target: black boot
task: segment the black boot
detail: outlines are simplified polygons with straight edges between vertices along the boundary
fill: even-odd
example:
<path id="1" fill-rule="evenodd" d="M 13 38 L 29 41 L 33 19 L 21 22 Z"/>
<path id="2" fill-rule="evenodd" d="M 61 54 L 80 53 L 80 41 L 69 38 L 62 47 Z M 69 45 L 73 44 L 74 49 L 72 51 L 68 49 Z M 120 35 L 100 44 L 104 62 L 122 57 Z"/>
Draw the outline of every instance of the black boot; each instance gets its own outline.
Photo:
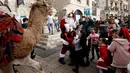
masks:
<path id="1" fill-rule="evenodd" d="M 75 69 L 72 69 L 73 72 L 78 73 L 79 73 L 79 71 Z"/>
<path id="2" fill-rule="evenodd" d="M 87 57 L 86 67 L 90 65 L 89 57 L 87 55 L 86 59 Z"/>
<path id="3" fill-rule="evenodd" d="M 89 60 L 92 61 L 94 60 L 94 57 L 93 57 Z"/>
<path id="4" fill-rule="evenodd" d="M 65 64 L 66 64 L 64 60 L 64 58 L 60 58 L 59 61 L 60 63 L 64 65 Z"/>

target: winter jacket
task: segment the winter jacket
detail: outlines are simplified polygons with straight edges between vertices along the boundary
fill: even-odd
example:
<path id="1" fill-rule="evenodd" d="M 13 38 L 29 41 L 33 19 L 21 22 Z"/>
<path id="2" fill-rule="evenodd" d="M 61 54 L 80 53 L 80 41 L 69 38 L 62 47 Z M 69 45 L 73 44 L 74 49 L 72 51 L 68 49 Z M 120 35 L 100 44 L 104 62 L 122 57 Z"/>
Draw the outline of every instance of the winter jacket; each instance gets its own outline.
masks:
<path id="1" fill-rule="evenodd" d="M 77 51 L 81 50 L 80 43 L 80 38 L 79 40 L 78 35 L 75 37 L 74 38 L 75 50 L 76 51 Z"/>
<path id="2" fill-rule="evenodd" d="M 87 38 L 87 40 L 91 39 L 91 49 L 93 44 L 95 45 L 98 45 L 99 34 L 95 33 L 92 34 L 92 32 Z"/>
<path id="3" fill-rule="evenodd" d="M 112 66 L 119 68 L 127 68 L 128 63 L 129 65 L 130 59 L 130 53 L 128 51 L 129 47 L 129 43 L 127 39 L 123 39 L 115 38 L 117 39 L 113 39 L 113 41 L 110 46 L 109 49 L 111 53 L 112 51 L 113 55 L 113 61 Z"/>

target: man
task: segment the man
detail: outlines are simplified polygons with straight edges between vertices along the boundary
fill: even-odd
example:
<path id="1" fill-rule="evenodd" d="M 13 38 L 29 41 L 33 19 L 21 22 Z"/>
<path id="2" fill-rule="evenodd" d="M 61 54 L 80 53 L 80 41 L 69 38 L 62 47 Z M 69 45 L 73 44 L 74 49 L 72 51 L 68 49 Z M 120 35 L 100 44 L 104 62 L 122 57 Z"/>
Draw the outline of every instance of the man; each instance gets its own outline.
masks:
<path id="1" fill-rule="evenodd" d="M 28 18 L 24 18 L 23 21 L 22 27 L 25 29 L 28 27 L 28 21 L 29 19 Z"/>
<path id="2" fill-rule="evenodd" d="M 48 25 L 49 34 L 51 34 L 51 29 L 52 31 L 52 36 L 54 33 L 54 23 L 52 13 L 50 13 L 47 18 L 47 27 Z"/>
<path id="3" fill-rule="evenodd" d="M 60 30 L 60 25 L 58 19 L 58 15 L 55 15 L 55 17 L 54 22 L 55 20 L 55 26 L 58 33 Z"/>
<path id="4" fill-rule="evenodd" d="M 65 63 L 64 58 L 65 58 L 65 54 L 66 54 L 66 52 L 69 50 L 69 45 L 71 44 L 69 43 L 70 42 L 70 39 L 68 40 L 66 37 L 68 37 L 68 35 L 70 35 L 72 30 L 73 30 L 74 25 L 71 25 L 71 24 L 73 20 L 71 20 L 72 15 L 71 14 L 68 14 L 68 15 L 62 18 L 61 22 L 60 22 L 60 28 L 61 28 L 61 31 L 62 33 L 61 33 L 62 43 L 63 43 L 63 46 L 61 52 L 60 52 L 60 58 L 59 58 L 59 61 L 61 64 L 67 64 Z M 71 39 L 71 41 L 74 39 Z M 69 38 L 71 38 L 69 37 Z"/>

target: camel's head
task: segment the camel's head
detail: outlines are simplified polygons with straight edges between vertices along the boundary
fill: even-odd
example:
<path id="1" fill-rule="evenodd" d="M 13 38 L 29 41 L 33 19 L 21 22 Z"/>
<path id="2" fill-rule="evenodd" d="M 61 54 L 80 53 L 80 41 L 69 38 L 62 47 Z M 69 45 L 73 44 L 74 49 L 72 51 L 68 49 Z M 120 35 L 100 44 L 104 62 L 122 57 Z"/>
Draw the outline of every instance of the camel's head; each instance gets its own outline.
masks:
<path id="1" fill-rule="evenodd" d="M 32 4 L 31 9 L 32 7 L 32 10 L 36 9 L 40 11 L 41 13 L 45 13 L 46 14 L 47 12 L 48 14 L 51 9 L 51 4 L 47 2 L 43 1 L 45 2 L 36 1 L 33 1 Z M 44 16 L 46 16 L 45 14 Z"/>

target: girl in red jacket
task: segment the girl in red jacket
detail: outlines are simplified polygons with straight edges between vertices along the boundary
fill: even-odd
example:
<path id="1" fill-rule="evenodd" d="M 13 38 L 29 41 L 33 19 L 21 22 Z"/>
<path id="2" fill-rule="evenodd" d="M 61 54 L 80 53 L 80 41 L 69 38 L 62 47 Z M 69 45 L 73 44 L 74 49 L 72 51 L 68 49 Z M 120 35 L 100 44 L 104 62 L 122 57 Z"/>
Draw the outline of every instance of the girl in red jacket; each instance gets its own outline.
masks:
<path id="1" fill-rule="evenodd" d="M 99 68 L 99 72 L 102 73 L 106 73 L 107 69 L 108 71 L 108 66 L 110 66 L 109 62 L 110 63 L 109 59 L 110 61 L 109 57 L 106 43 L 106 39 L 104 38 L 100 38 L 99 44 L 100 43 L 99 49 L 100 57 L 97 61 L 97 68 Z"/>

